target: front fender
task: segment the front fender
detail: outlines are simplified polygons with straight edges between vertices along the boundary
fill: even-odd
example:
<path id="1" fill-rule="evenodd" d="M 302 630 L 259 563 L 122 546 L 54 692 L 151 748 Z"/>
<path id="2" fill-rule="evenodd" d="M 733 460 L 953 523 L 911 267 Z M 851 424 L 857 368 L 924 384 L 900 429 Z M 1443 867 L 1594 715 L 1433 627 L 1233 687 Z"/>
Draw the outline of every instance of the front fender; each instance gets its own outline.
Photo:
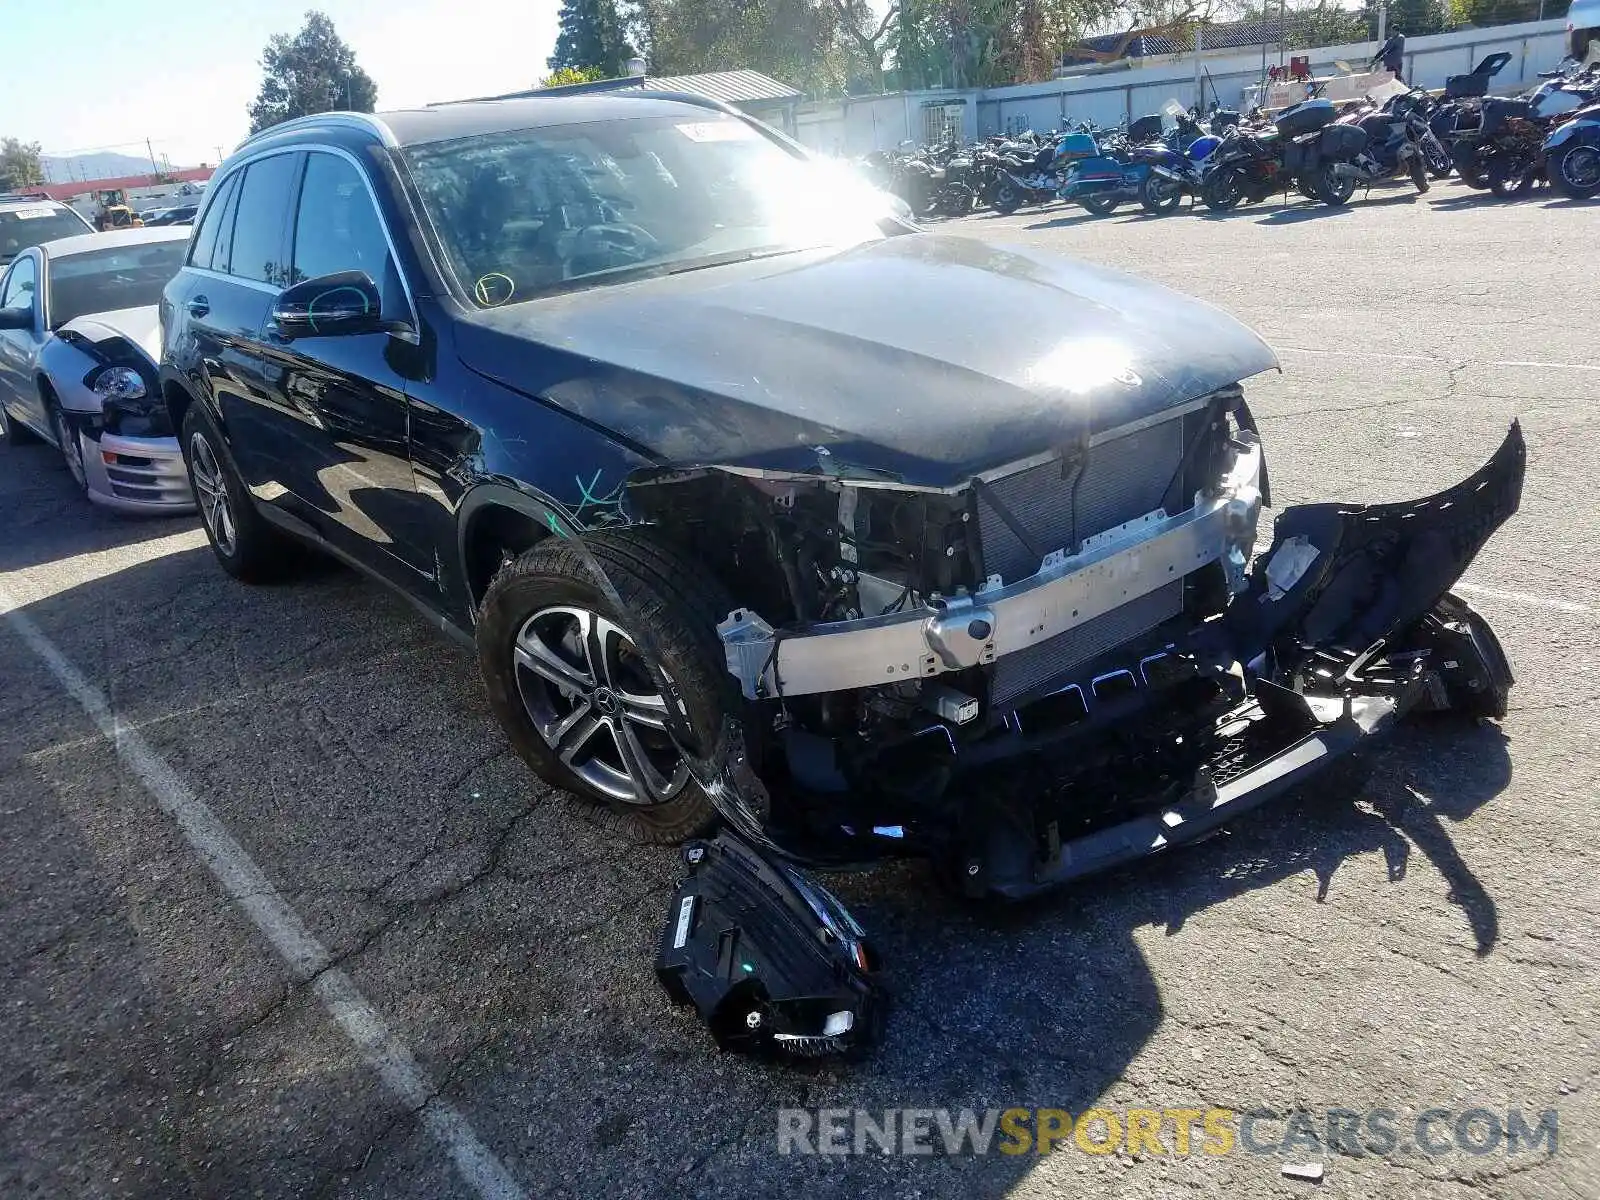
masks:
<path id="1" fill-rule="evenodd" d="M 1600 144 L 1600 120 L 1583 120 L 1569 122 L 1552 131 L 1544 143 L 1544 149 L 1547 154 L 1565 145 L 1575 142 L 1582 144 Z"/>

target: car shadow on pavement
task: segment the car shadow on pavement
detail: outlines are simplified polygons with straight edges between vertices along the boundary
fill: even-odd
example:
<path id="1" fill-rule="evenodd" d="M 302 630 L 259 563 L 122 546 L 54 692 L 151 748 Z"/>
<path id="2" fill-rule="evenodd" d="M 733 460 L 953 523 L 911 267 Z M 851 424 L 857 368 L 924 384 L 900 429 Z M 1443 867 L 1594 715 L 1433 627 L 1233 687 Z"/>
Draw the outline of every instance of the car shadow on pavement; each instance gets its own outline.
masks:
<path id="1" fill-rule="evenodd" d="M 54 447 L 39 444 L 0 447 L 0 511 L 4 511 L 5 535 L 0 538 L 0 574 L 22 570 L 113 547 L 126 547 L 199 527 L 195 514 L 146 516 L 121 514 L 91 503 L 71 487 L 64 462 Z M 35 528 L 49 531 L 42 536 L 32 534 Z"/>
<path id="2" fill-rule="evenodd" d="M 1454 846 L 1448 830 L 1503 789 L 1511 771 L 1499 729 L 1441 721 L 1416 724 L 1375 754 L 1366 788 L 1324 786 L 1244 819 L 1231 833 L 1024 905 L 976 906 L 940 890 L 919 863 L 827 877 L 879 944 L 895 1001 L 885 1041 L 862 1063 L 768 1064 L 718 1054 L 700 1023 L 671 1008 L 651 973 L 653 947 L 681 868 L 673 851 L 620 844 L 581 804 L 539 785 L 507 751 L 475 678 L 474 664 L 390 596 L 338 566 L 311 570 L 297 585 L 248 589 L 224 577 L 203 548 L 140 562 L 26 606 L 24 614 L 124 706 L 119 712 L 215 810 L 497 1153 L 514 1163 L 542 1164 L 551 1145 L 568 1145 L 578 1176 L 548 1192 L 846 1196 L 897 1196 L 914 1187 L 981 1197 L 1005 1196 L 1042 1161 L 1035 1156 L 829 1158 L 777 1154 L 778 1109 L 1057 1108 L 1076 1113 L 1104 1100 L 1171 1016 L 1140 934 L 1153 925 L 1175 939 L 1196 916 L 1309 870 L 1324 901 L 1350 858 L 1378 852 L 1397 881 L 1417 851 L 1445 877 L 1482 956 L 1496 944 L 1495 904 Z M 204 1167 L 201 1191 L 275 1195 L 358 1174 L 381 1194 L 414 1194 L 406 1156 L 432 1151 L 414 1116 L 400 1116 L 302 988 L 237 984 L 238 970 L 200 967 L 171 953 L 142 962 L 146 1010 L 208 1024 L 183 1036 L 211 1059 L 203 1096 L 182 1098 L 184 1129 L 154 1131 Z M 140 881 L 155 851 L 103 843 L 92 848 L 145 927 L 188 920 Z M 72 776 L 72 753 L 52 760 L 62 803 L 95 791 L 95 775 Z M 1189 947 L 1242 967 L 1258 949 L 1240 937 L 1201 943 Z M 188 854 L 164 821 L 130 823 L 128 837 L 155 837 L 176 860 Z M 308 1143 L 261 1115 L 278 1104 L 320 1130 Z M 1230 1039 L 1187 1010 L 1179 1021 L 1209 1047 Z M 1299 923 L 1291 891 L 1272 915 L 1292 937 Z M 200 874 L 201 903 L 226 912 L 229 901 Z M 1174 1103 L 1225 1102 L 1165 1085 Z M 240 1103 L 244 1079 L 259 1102 Z"/>

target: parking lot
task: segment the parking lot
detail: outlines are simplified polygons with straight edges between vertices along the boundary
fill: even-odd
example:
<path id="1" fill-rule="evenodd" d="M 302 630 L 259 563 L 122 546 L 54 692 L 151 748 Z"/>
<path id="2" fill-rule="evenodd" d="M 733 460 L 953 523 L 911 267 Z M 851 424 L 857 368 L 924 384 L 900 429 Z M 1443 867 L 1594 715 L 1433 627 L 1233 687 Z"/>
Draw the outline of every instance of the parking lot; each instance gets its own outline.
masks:
<path id="1" fill-rule="evenodd" d="M 1418 722 L 1373 755 L 1360 791 L 1331 783 L 1248 817 L 1224 836 L 1019 909 L 969 907 L 913 865 L 833 880 L 885 953 L 896 1003 L 885 1042 L 866 1062 L 792 1068 L 719 1055 L 695 1018 L 670 1008 L 650 969 L 680 864 L 673 851 L 619 845 L 575 803 L 533 781 L 493 724 L 471 659 L 391 596 L 336 565 L 314 564 L 293 584 L 247 589 L 222 575 L 193 520 L 134 522 L 89 510 L 47 447 L 0 449 L 0 912 L 0 1196 L 385 1196 L 560 1195 L 903 1197 L 1229 1194 L 1242 1199 L 1307 1193 L 1272 1154 L 1016 1154 L 834 1157 L 778 1154 L 779 1109 L 1130 1108 L 1558 1112 L 1556 1152 L 1295 1152 L 1326 1169 L 1319 1193 L 1341 1197 L 1590 1197 L 1600 1194 L 1600 973 L 1596 967 L 1600 697 L 1600 358 L 1593 353 L 1594 269 L 1600 209 L 1548 198 L 1504 206 L 1450 182 L 1423 196 L 1382 190 L 1346 209 L 1270 203 L 1223 216 L 1097 219 L 1063 206 L 953 222 L 946 232 L 1041 246 L 1130 270 L 1209 300 L 1258 328 L 1279 350 L 1283 371 L 1246 385 L 1267 441 L 1275 503 L 1406 499 L 1453 483 L 1480 464 L 1518 416 L 1531 448 L 1523 509 L 1471 568 L 1461 593 L 1497 627 L 1519 677 L 1503 726 Z M 326 958 L 286 967 L 284 938 Z"/>

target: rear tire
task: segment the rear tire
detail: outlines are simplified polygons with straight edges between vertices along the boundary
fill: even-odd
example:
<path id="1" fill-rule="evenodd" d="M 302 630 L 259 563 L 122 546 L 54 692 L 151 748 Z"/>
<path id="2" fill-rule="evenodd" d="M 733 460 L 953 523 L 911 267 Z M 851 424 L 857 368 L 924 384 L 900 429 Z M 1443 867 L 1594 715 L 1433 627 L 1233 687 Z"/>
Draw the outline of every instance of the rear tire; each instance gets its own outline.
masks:
<path id="1" fill-rule="evenodd" d="M 994 193 L 991 207 L 1002 215 L 1010 215 L 1014 213 L 1021 207 L 1022 199 L 1020 189 L 1010 184 L 1000 186 Z"/>
<path id="2" fill-rule="evenodd" d="M 1319 169 L 1313 184 L 1317 197 L 1330 206 L 1341 207 L 1349 203 L 1355 189 L 1355 178 L 1340 176 L 1330 163 Z"/>
<path id="3" fill-rule="evenodd" d="M 1142 181 L 1140 189 L 1140 203 L 1144 210 L 1153 215 L 1164 216 L 1176 211 L 1182 201 L 1184 189 L 1181 183 L 1151 173 Z"/>
<path id="4" fill-rule="evenodd" d="M 1121 203 L 1120 199 L 1113 199 L 1091 196 L 1087 196 L 1080 199 L 1080 203 L 1088 212 L 1097 217 L 1106 217 L 1112 215 Z"/>
<path id="5" fill-rule="evenodd" d="M 1575 199 L 1585 199 L 1600 193 L 1600 148 L 1586 143 L 1563 146 L 1549 163 L 1548 174 L 1551 184 L 1565 196 Z"/>
<path id="6" fill-rule="evenodd" d="M 1537 177 L 1537 165 L 1531 159 L 1521 155 L 1505 154 L 1495 159 L 1488 172 L 1490 190 L 1500 199 L 1514 199 L 1525 195 L 1532 189 Z"/>
<path id="7" fill-rule="evenodd" d="M 285 576 L 299 560 L 300 548 L 263 518 L 224 450 L 223 440 L 207 411 L 200 403 L 192 403 L 184 416 L 181 433 L 182 450 L 192 489 L 206 536 L 220 565 L 230 575 L 246 583 L 265 583 Z"/>
<path id="8" fill-rule="evenodd" d="M 586 534 L 584 543 L 624 603 L 621 612 L 594 578 L 584 555 L 569 541 L 551 537 L 502 567 L 484 597 L 476 632 L 480 667 L 492 709 L 516 751 L 539 777 L 606 811 L 610 826 L 636 842 L 674 844 L 708 829 L 716 811 L 683 764 L 677 745 L 653 719 L 675 698 L 698 744 L 694 751 L 716 758 L 723 721 L 744 705 L 728 671 L 715 626 L 734 606 L 703 568 L 638 531 Z M 674 694 L 662 695 L 630 631 L 646 622 Z"/>

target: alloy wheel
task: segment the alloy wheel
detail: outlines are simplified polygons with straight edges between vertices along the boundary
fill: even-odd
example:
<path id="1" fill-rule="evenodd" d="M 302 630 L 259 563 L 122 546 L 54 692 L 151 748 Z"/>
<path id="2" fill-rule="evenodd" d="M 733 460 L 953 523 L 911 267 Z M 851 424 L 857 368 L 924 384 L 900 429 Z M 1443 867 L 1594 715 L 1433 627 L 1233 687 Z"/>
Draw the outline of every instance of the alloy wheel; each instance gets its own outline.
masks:
<path id="1" fill-rule="evenodd" d="M 1562 158 L 1560 168 L 1563 180 L 1575 193 L 1588 194 L 1600 188 L 1600 148 L 1589 146 L 1579 146 L 1568 151 Z"/>
<path id="2" fill-rule="evenodd" d="M 190 442 L 190 472 L 205 527 L 220 551 L 230 559 L 237 551 L 237 527 L 227 486 L 215 452 L 204 434 L 197 432 L 192 435 Z"/>
<path id="3" fill-rule="evenodd" d="M 610 799 L 629 805 L 655 805 L 674 798 L 689 781 L 688 769 L 666 726 L 667 702 L 632 638 L 616 622 L 583 607 L 557 606 L 539 610 L 524 622 L 516 637 L 513 650 L 518 691 L 528 715 L 541 738 L 575 776 Z"/>
<path id="4" fill-rule="evenodd" d="M 80 490 L 87 490 L 87 477 L 81 442 L 72 429 L 62 409 L 57 405 L 52 405 L 50 413 L 58 444 L 69 471 Z"/>

